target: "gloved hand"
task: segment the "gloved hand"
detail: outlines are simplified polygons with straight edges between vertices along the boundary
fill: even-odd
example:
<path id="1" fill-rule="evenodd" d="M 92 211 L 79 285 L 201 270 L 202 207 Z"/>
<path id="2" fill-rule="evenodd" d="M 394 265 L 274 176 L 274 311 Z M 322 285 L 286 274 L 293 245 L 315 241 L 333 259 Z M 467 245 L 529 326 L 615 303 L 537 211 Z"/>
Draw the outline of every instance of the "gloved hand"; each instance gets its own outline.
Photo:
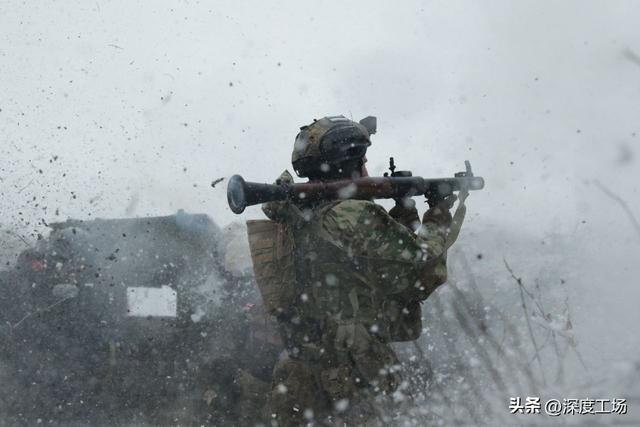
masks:
<path id="1" fill-rule="evenodd" d="M 427 210 L 423 216 L 422 222 L 432 222 L 442 226 L 449 227 L 452 221 L 452 216 L 449 211 L 453 206 L 457 199 L 457 196 L 452 194 L 442 199 L 435 204 L 435 206 L 431 206 L 429 210 Z"/>
<path id="2" fill-rule="evenodd" d="M 290 204 L 286 201 L 279 202 L 267 202 L 262 205 L 262 209 L 265 214 L 269 219 L 280 222 L 285 220 L 289 218 L 289 208 Z M 275 181 L 275 185 L 288 184 L 293 184 L 293 178 L 291 174 L 285 169 Z"/>
<path id="3" fill-rule="evenodd" d="M 291 174 L 290 174 L 288 170 L 284 170 L 276 180 L 275 183 L 276 185 L 287 184 L 292 184 L 293 182 L 293 178 Z"/>
<path id="4" fill-rule="evenodd" d="M 406 227 L 413 231 L 420 225 L 418 212 L 415 206 L 415 201 L 409 197 L 405 199 L 396 199 L 396 205 L 389 211 L 389 215 L 395 220 Z"/>

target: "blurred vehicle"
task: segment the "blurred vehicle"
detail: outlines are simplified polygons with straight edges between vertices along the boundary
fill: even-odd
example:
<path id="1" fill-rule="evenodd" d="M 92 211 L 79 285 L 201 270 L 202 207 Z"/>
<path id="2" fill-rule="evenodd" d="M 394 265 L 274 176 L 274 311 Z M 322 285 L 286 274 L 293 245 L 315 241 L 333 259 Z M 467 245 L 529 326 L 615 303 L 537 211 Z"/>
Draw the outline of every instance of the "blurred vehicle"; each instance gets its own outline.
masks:
<path id="1" fill-rule="evenodd" d="M 242 400 L 248 389 L 256 391 L 270 380 L 271 370 L 280 350 L 280 345 L 261 310 L 258 296 L 250 273 L 233 268 L 237 263 L 226 250 L 243 236 L 228 236 L 207 216 L 179 211 L 176 215 L 144 218 L 73 220 L 50 224 L 50 235 L 19 255 L 15 268 L 0 273 L 0 376 L 4 384 L 0 393 L 0 419 L 10 425 L 32 425 L 39 422 L 67 425 L 143 425 L 192 424 L 239 425 L 241 420 L 259 416 L 247 411 Z"/>

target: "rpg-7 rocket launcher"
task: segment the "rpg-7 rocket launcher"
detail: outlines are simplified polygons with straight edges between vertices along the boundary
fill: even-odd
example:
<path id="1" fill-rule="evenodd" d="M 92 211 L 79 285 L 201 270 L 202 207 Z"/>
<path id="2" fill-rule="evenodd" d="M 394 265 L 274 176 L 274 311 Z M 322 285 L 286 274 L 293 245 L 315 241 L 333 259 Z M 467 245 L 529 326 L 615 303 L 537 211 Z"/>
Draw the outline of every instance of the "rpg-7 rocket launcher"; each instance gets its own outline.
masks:
<path id="1" fill-rule="evenodd" d="M 239 214 L 243 212 L 246 207 L 267 202 L 288 200 L 298 205 L 308 205 L 323 200 L 354 199 L 370 200 L 375 199 L 401 199 L 409 197 L 424 195 L 429 200 L 434 200 L 446 197 L 456 192 L 463 191 L 480 190 L 484 188 L 484 178 L 473 175 L 469 161 L 465 161 L 466 171 L 455 173 L 453 178 L 425 178 L 413 175 L 408 171 L 395 171 L 395 165 L 392 157 L 390 163 L 391 174 L 385 173 L 383 177 L 366 177 L 349 180 L 323 181 L 291 184 L 284 183 L 276 184 L 270 184 L 247 182 L 239 175 L 235 175 L 230 178 L 227 189 L 227 199 L 232 212 Z"/>

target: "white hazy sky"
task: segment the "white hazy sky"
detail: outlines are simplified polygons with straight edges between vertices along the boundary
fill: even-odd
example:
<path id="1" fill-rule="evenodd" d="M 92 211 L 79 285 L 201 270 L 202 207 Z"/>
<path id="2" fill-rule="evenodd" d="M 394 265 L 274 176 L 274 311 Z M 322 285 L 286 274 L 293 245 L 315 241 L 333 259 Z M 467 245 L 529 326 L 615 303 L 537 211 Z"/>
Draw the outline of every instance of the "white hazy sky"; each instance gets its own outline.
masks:
<path id="1" fill-rule="evenodd" d="M 221 226 L 237 218 L 227 208 L 224 183 L 211 189 L 211 180 L 238 173 L 253 181 L 270 181 L 289 165 L 290 153 L 298 127 L 324 115 L 343 114 L 359 119 L 367 115 L 378 115 L 379 131 L 368 154 L 370 173 L 381 175 L 391 154 L 401 168 L 428 177 L 452 175 L 469 159 L 488 187 L 470 199 L 468 227 L 506 227 L 539 237 L 558 232 L 592 243 L 584 255 L 593 270 L 599 270 L 583 293 L 609 301 L 598 319 L 620 308 L 637 312 L 638 292 L 635 288 L 639 241 L 622 209 L 593 184 L 594 178 L 618 193 L 640 217 L 638 154 L 640 143 L 640 3 L 632 1 L 352 1 L 251 1 L 1 1 L 0 11 L 0 222 L 27 232 L 39 220 L 169 214 L 179 209 L 210 214 Z M 243 218 L 259 216 L 259 210 L 252 207 Z"/>

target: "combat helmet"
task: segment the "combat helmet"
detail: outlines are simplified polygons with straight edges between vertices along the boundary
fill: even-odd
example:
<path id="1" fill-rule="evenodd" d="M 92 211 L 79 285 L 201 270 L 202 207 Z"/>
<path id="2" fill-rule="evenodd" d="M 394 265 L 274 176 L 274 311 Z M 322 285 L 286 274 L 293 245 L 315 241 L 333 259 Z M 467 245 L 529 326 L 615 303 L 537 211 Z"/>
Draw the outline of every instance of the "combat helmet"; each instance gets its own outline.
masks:
<path id="1" fill-rule="evenodd" d="M 359 122 L 353 121 L 341 115 L 339 116 L 327 116 L 301 128 L 296 138 L 292 155 L 292 164 L 294 169 L 299 177 L 317 178 L 326 177 L 336 177 L 344 175 L 361 163 L 367 149 L 371 145 L 370 136 L 376 132 L 376 117 L 369 116 Z"/>

